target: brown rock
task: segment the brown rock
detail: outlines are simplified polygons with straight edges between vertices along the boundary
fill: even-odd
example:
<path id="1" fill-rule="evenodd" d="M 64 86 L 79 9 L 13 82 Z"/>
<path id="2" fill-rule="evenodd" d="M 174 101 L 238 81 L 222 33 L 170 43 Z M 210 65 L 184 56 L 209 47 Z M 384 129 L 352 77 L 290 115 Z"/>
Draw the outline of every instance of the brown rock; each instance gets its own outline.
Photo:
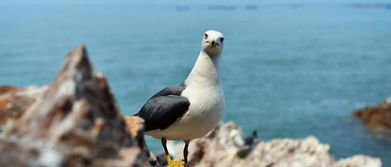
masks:
<path id="1" fill-rule="evenodd" d="M 130 130 L 131 134 L 138 142 L 140 147 L 144 147 L 145 144 L 144 139 L 144 121 L 142 118 L 135 116 L 125 116 L 124 119 L 129 130 Z"/>
<path id="2" fill-rule="evenodd" d="M 363 124 L 372 129 L 382 131 L 390 131 L 391 129 L 391 99 L 389 99 L 382 102 L 376 106 L 370 106 L 363 109 L 358 109 L 353 112 L 352 116 L 358 118 L 362 120 Z"/>
<path id="3" fill-rule="evenodd" d="M 30 166 L 150 166 L 157 165 L 145 153 L 144 147 L 139 147 L 138 143 L 129 131 L 126 122 L 117 107 L 106 80 L 102 74 L 94 70 L 88 59 L 86 50 L 84 46 L 80 46 L 66 56 L 65 63 L 61 71 L 43 94 L 35 100 L 33 104 L 26 110 L 20 118 L 6 125 L 4 129 L 2 143 L 0 143 L 0 150 L 12 149 L 12 152 L 3 152 L 0 156 L 0 164 L 18 164 Z M 16 91 L 12 88 L 3 88 L 9 91 Z M 27 155 L 19 157 L 17 155 Z"/>
<path id="4" fill-rule="evenodd" d="M 0 140 L 0 153 L 1 151 L 0 158 L 0 166 L 5 167 L 9 167 L 7 166 L 14 167 L 21 167 L 32 166 L 37 165 L 37 163 L 28 160 L 37 158 L 37 154 L 35 150 L 33 149 L 27 149 L 23 148 L 16 144 L 15 143 L 2 140 Z"/>
<path id="5" fill-rule="evenodd" d="M 0 86 L 0 126 L 5 124 L 8 120 L 13 119 L 18 119 L 23 113 L 36 99 L 38 97 L 46 90 L 46 87 L 40 87 L 32 86 L 24 88 L 16 87 L 8 85 L 3 85 L 5 86 Z"/>

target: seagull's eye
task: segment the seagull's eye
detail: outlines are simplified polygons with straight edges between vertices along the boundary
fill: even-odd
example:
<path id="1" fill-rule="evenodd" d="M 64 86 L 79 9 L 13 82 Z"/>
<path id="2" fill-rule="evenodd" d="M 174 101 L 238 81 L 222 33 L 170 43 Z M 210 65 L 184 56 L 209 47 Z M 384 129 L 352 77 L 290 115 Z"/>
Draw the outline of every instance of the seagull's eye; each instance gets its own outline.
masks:
<path id="1" fill-rule="evenodd" d="M 206 34 L 204 34 L 204 38 L 207 39 L 208 37 L 208 35 Z"/>
<path id="2" fill-rule="evenodd" d="M 220 42 L 223 42 L 224 40 L 224 38 L 220 38 Z"/>

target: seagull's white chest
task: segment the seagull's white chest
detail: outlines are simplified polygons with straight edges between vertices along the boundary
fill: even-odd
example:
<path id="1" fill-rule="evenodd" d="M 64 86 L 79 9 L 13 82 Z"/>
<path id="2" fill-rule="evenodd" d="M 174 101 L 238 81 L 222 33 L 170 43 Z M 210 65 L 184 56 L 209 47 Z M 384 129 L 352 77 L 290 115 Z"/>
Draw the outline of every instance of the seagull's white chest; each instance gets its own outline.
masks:
<path id="1" fill-rule="evenodd" d="M 188 111 L 178 120 L 172 125 L 173 129 L 180 128 L 181 130 L 173 136 L 175 136 L 180 139 L 183 138 L 187 139 L 191 139 L 201 137 L 207 133 L 217 125 L 224 111 L 224 93 L 220 87 L 196 88 L 189 87 L 182 92 L 181 96 L 187 97 L 190 101 L 190 105 Z"/>
<path id="2" fill-rule="evenodd" d="M 154 130 L 146 133 L 157 138 L 165 137 L 166 139 L 173 140 L 190 140 L 196 138 L 202 137 L 217 125 L 224 111 L 224 93 L 220 87 L 200 89 L 198 88 L 190 88 L 186 88 L 182 93 L 181 96 L 187 97 L 190 101 L 190 105 L 188 110 L 185 114 L 166 129 L 162 130 Z"/>
<path id="3" fill-rule="evenodd" d="M 202 124 L 214 124 L 218 122 L 224 110 L 224 94 L 222 90 L 219 86 L 215 86 L 217 87 L 212 87 L 201 89 L 189 87 L 182 92 L 181 96 L 187 97 L 189 99 L 190 103 L 189 109 L 181 119 L 183 121 L 188 121 L 198 123 L 200 124 L 197 126 L 202 126 Z"/>

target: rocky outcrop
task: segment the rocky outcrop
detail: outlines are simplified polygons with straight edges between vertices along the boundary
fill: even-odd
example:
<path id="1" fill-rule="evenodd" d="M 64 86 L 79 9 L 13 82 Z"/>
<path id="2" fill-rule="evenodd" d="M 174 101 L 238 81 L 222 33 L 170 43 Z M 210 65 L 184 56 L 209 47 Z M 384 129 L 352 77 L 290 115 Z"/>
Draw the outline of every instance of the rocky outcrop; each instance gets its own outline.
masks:
<path id="1" fill-rule="evenodd" d="M 333 167 L 377 167 L 381 166 L 381 162 L 380 159 L 370 157 L 363 155 L 355 155 L 355 156 L 343 159 L 340 160 L 333 165 Z"/>
<path id="2" fill-rule="evenodd" d="M 370 106 L 362 109 L 358 109 L 354 111 L 352 115 L 357 118 L 361 119 L 364 125 L 365 125 L 369 128 L 377 131 L 386 132 L 391 132 L 391 98 L 388 99 L 375 106 Z"/>
<path id="3" fill-rule="evenodd" d="M 108 84 L 104 76 L 93 68 L 88 59 L 86 50 L 84 46 L 80 46 L 67 55 L 63 68 L 51 84 L 46 88 L 40 89 L 34 93 L 26 93 L 30 96 L 25 96 L 18 92 L 28 92 L 28 88 L 3 87 L 2 90 L 14 98 L 3 98 L 3 105 L 6 109 L 1 111 L 5 118 L 13 118 L 8 120 L 0 139 L 0 166 L 154 166 L 159 165 L 149 156 L 149 152 L 143 145 L 143 126 L 138 118 L 129 118 L 125 120 L 115 104 L 114 98 L 110 91 Z M 132 133 L 127 127 L 131 127 Z"/>
<path id="4" fill-rule="evenodd" d="M 243 136 L 242 131 L 238 126 L 231 122 L 222 124 L 206 136 L 200 139 L 192 141 L 189 148 L 190 152 L 190 166 L 211 166 L 252 167 L 338 167 L 380 167 L 381 163 L 380 159 L 361 155 L 341 160 L 336 162 L 330 153 L 330 149 L 329 145 L 320 143 L 316 138 L 311 136 L 304 139 L 276 139 L 269 142 L 259 141 L 252 143 L 247 143 Z M 176 146 L 176 153 L 182 153 L 183 145 Z M 182 159 L 182 154 L 176 154 L 176 159 Z M 242 152 L 248 152 L 245 154 Z"/>

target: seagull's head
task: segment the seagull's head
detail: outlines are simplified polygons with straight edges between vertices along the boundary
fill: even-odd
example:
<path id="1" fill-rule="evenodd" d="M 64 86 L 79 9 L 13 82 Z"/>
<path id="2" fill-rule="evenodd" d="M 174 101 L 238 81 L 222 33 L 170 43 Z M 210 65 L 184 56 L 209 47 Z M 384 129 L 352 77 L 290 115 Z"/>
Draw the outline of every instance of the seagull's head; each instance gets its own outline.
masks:
<path id="1" fill-rule="evenodd" d="M 224 42 L 224 37 L 222 33 L 214 30 L 209 30 L 204 33 L 202 43 L 202 50 L 210 55 L 219 55 L 222 53 Z"/>

